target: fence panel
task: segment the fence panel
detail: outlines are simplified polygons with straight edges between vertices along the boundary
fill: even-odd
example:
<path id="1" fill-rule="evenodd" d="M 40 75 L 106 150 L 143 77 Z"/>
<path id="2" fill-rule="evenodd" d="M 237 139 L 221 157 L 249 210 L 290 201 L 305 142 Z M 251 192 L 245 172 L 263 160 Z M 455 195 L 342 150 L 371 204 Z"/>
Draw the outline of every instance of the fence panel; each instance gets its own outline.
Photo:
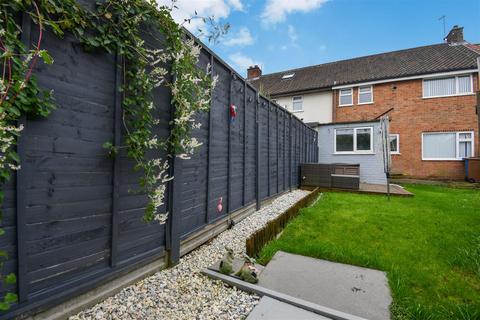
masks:
<path id="1" fill-rule="evenodd" d="M 219 81 L 213 93 L 210 112 L 195 115 L 201 126 L 191 133 L 203 144 L 189 160 L 172 159 L 172 168 L 175 178 L 167 190 L 166 204 L 161 210 L 170 210 L 170 221 L 166 226 L 155 223 L 146 224 L 142 219 L 148 198 L 139 191 L 138 180 L 143 172 L 133 170 L 134 164 L 123 149 L 112 159 L 102 146 L 107 140 L 123 146 L 126 132 L 122 122 L 121 95 L 118 89 L 123 79 L 121 57 L 100 52 L 86 53 L 79 42 L 68 34 L 62 40 L 46 31 L 43 46 L 56 60 L 52 66 L 39 65 L 35 72 L 42 87 L 55 90 L 57 109 L 46 119 L 26 118 L 22 120 L 26 128 L 17 143 L 23 166 L 8 184 L 2 186 L 6 196 L 2 205 L 4 235 L 0 237 L 0 246 L 9 253 L 3 272 L 16 272 L 19 282 L 9 290 L 19 293 L 21 302 L 0 318 L 9 318 L 35 308 L 57 304 L 141 264 L 164 256 L 168 250 L 173 263 L 179 258 L 180 240 L 245 206 L 268 198 L 299 184 L 299 163 L 317 159 L 316 133 L 290 113 L 260 94 L 206 47 L 201 51 L 199 67 L 205 69 L 209 62 Z M 153 91 L 156 117 L 161 121 L 154 133 L 161 139 L 170 135 L 172 111 L 170 92 L 165 87 Z M 145 28 L 144 39 L 151 48 L 162 48 L 162 36 L 155 30 Z M 35 43 L 36 39 L 29 24 L 25 22 L 23 38 L 28 43 Z M 237 115 L 233 123 L 230 118 L 230 104 L 237 106 Z M 166 154 L 156 150 L 147 156 L 161 155 L 164 159 Z M 93 6 L 94 0 L 83 0 L 81 4 Z M 216 211 L 219 201 L 223 206 L 222 212 Z"/>

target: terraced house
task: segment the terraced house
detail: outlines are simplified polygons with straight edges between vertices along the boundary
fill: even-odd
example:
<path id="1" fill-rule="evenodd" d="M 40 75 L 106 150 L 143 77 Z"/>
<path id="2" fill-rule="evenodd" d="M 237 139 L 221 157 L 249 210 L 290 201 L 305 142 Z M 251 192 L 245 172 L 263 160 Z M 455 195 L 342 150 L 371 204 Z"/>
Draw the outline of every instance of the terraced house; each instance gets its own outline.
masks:
<path id="1" fill-rule="evenodd" d="M 444 43 L 373 55 L 263 75 L 257 66 L 249 68 L 248 77 L 253 85 L 311 125 L 319 123 L 362 122 L 378 119 L 384 115 L 389 115 L 393 173 L 412 177 L 461 179 L 465 176 L 463 158 L 478 155 L 479 145 L 479 119 L 477 110 L 479 86 L 480 58 L 480 45 L 471 44 L 463 39 L 463 28 L 455 26 L 446 37 Z M 352 145 L 350 153 L 357 153 L 356 148 Z"/>

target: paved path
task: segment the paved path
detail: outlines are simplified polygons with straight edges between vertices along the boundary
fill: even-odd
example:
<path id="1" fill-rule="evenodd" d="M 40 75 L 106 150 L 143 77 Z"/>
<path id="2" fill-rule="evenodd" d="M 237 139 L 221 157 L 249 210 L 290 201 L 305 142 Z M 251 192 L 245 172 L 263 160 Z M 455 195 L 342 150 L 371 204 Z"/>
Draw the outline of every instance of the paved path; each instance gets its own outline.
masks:
<path id="1" fill-rule="evenodd" d="M 385 272 L 369 269 L 291 254 L 279 251 L 268 264 L 260 275 L 258 285 L 273 290 L 320 305 L 361 317 L 373 320 L 390 320 L 389 306 L 392 301 Z"/>
<path id="2" fill-rule="evenodd" d="M 322 316 L 299 308 L 283 302 L 264 296 L 259 303 L 253 310 L 249 315 L 246 320 L 332 320 Z"/>

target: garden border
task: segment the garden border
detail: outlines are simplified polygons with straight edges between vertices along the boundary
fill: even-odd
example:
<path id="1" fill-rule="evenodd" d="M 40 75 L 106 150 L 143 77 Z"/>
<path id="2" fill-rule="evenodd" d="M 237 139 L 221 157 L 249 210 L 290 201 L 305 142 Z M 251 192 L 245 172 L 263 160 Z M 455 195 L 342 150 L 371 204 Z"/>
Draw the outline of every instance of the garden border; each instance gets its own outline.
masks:
<path id="1" fill-rule="evenodd" d="M 284 229 L 291 219 L 297 216 L 302 208 L 308 207 L 310 205 L 316 200 L 321 191 L 320 188 L 314 188 L 308 195 L 304 197 L 274 219 L 270 220 L 265 226 L 254 233 L 246 241 L 246 252 L 248 256 L 253 257 L 257 256 L 260 251 L 269 241 L 274 240 L 279 233 Z"/>

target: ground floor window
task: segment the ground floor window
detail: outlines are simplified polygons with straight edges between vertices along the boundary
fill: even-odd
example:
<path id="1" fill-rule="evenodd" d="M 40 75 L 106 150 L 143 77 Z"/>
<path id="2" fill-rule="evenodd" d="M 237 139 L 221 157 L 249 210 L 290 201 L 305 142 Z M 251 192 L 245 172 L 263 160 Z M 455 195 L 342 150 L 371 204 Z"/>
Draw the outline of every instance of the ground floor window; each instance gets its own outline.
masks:
<path id="1" fill-rule="evenodd" d="M 474 133 L 470 131 L 471 132 L 431 132 L 422 134 L 422 160 L 460 160 L 464 158 L 473 156 L 474 152 Z"/>
<path id="2" fill-rule="evenodd" d="M 373 141 L 372 127 L 363 127 L 361 128 L 347 128 L 335 129 L 335 153 L 372 153 Z"/>
<path id="3" fill-rule="evenodd" d="M 400 153 L 399 146 L 399 134 L 391 134 L 389 135 L 390 145 L 390 150 L 391 154 L 398 154 Z"/>

